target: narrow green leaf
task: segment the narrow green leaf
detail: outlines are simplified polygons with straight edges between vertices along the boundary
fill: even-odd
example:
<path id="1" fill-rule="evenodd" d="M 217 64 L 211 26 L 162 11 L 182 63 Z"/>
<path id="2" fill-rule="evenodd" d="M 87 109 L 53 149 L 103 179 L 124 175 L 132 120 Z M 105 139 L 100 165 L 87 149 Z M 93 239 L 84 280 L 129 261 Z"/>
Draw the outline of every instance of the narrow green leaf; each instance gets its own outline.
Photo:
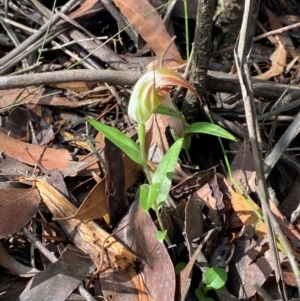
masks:
<path id="1" fill-rule="evenodd" d="M 185 121 L 185 119 L 183 115 L 178 111 L 168 107 L 160 105 L 155 109 L 154 113 L 170 116 L 178 119 L 182 121 Z"/>
<path id="2" fill-rule="evenodd" d="M 142 165 L 142 159 L 140 154 L 140 150 L 138 146 L 134 141 L 124 134 L 117 129 L 106 125 L 93 119 L 87 116 L 86 120 L 96 129 L 103 134 L 117 146 L 127 155 L 135 162 L 141 165 Z"/>
<path id="3" fill-rule="evenodd" d="M 163 231 L 164 232 L 160 231 L 156 231 L 156 237 L 159 242 L 163 242 L 167 234 L 167 230 Z"/>
<path id="4" fill-rule="evenodd" d="M 231 140 L 236 141 L 236 138 L 231 134 L 227 131 L 221 127 L 215 124 L 207 122 L 197 122 L 188 126 L 184 131 L 185 134 L 198 133 L 202 133 L 212 135 Z"/>
<path id="5" fill-rule="evenodd" d="M 219 289 L 224 286 L 227 280 L 227 273 L 225 269 L 216 267 L 212 267 L 214 268 L 209 268 L 205 273 L 203 277 L 203 279 L 206 285 L 206 288 L 215 289 Z"/>
<path id="6" fill-rule="evenodd" d="M 157 210 L 163 205 L 169 193 L 171 185 L 172 179 L 173 174 L 175 169 L 179 154 L 182 147 L 183 142 L 183 138 L 180 138 L 172 145 L 163 158 L 157 168 L 152 178 L 152 183 L 158 183 L 160 187 L 155 206 Z"/>
<path id="7" fill-rule="evenodd" d="M 160 186 L 158 183 L 156 183 L 152 185 L 145 184 L 141 185 L 140 190 L 140 201 L 142 209 L 145 212 L 149 211 L 149 210 L 153 205 L 156 201 Z"/>

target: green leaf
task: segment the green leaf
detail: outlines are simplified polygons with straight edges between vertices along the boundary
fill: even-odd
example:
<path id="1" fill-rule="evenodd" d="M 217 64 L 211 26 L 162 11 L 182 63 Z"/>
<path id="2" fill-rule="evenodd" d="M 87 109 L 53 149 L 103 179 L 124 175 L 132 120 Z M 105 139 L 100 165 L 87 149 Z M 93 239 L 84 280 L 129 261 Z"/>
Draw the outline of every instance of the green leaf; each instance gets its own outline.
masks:
<path id="1" fill-rule="evenodd" d="M 173 144 L 162 159 L 155 172 L 152 178 L 152 183 L 156 184 L 155 183 L 159 184 L 159 192 L 157 196 L 157 200 L 156 201 L 154 210 L 159 210 L 164 203 L 168 196 L 170 190 L 172 179 L 173 174 L 175 169 L 179 154 L 182 147 L 183 142 L 183 138 L 180 138 Z"/>
<path id="2" fill-rule="evenodd" d="M 156 201 L 158 193 L 159 193 L 160 185 L 157 183 L 156 183 L 152 185 L 145 184 L 141 185 L 140 190 L 140 201 L 142 209 L 145 212 L 149 211 L 149 210 L 153 205 Z"/>
<path id="3" fill-rule="evenodd" d="M 178 275 L 181 271 L 185 270 L 184 269 L 187 265 L 187 263 L 183 262 L 178 262 L 175 267 L 175 274 Z"/>
<path id="4" fill-rule="evenodd" d="M 178 119 L 182 121 L 185 121 L 185 117 L 178 111 L 168 107 L 160 105 L 155 109 L 154 113 L 170 116 Z"/>
<path id="5" fill-rule="evenodd" d="M 141 165 L 142 165 L 142 159 L 140 154 L 140 150 L 138 146 L 134 141 L 124 134 L 117 129 L 106 125 L 93 119 L 87 116 L 86 120 L 96 129 L 103 134 L 117 146 L 129 157 L 135 162 Z"/>
<path id="6" fill-rule="evenodd" d="M 164 232 L 160 231 L 156 231 L 156 237 L 159 242 L 163 242 L 167 234 L 167 230 L 163 231 Z"/>
<path id="7" fill-rule="evenodd" d="M 224 286 L 227 280 L 227 273 L 225 269 L 216 267 L 212 267 L 214 268 L 209 268 L 205 273 L 203 277 L 205 279 L 203 279 L 207 287 L 205 288 L 210 289 L 219 289 Z"/>
<path id="8" fill-rule="evenodd" d="M 197 122 L 188 126 L 184 131 L 185 134 L 198 133 L 202 133 L 212 135 L 231 140 L 236 141 L 236 138 L 231 134 L 227 131 L 221 127 L 215 124 L 207 122 Z"/>

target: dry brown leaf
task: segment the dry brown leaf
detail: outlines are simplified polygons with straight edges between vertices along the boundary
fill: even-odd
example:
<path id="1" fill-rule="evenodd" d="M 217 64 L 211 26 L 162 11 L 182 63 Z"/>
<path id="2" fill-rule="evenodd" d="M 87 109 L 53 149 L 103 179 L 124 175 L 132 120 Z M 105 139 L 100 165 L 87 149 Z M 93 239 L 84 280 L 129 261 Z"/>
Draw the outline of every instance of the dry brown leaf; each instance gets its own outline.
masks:
<path id="1" fill-rule="evenodd" d="M 178 288 L 176 296 L 176 301 L 180 301 L 185 300 L 185 298 L 189 289 L 190 285 L 190 281 L 189 280 L 191 276 L 191 273 L 198 255 L 200 253 L 203 246 L 200 244 L 196 250 L 194 252 L 190 260 L 184 269 L 177 276 L 177 282 Z"/>
<path id="2" fill-rule="evenodd" d="M 126 271 L 119 270 L 119 271 L 107 270 L 100 273 L 99 275 L 101 283 L 101 287 L 103 292 L 104 297 L 108 300 L 119 301 L 127 300 L 130 301 L 155 301 L 150 295 L 145 286 L 145 282 L 143 277 L 141 273 L 137 273 L 133 267 L 129 267 Z"/>
<path id="3" fill-rule="evenodd" d="M 230 186 L 224 178 L 224 181 L 230 193 L 231 197 L 231 204 L 233 209 L 244 225 L 251 225 L 255 226 L 255 234 L 259 237 L 266 237 L 266 231 L 265 226 L 263 222 L 258 220 L 260 219 L 258 217 L 255 213 L 254 209 L 258 211 L 262 217 L 262 212 L 258 205 L 256 204 L 251 200 L 251 205 L 247 202 L 243 196 L 235 192 Z"/>
<path id="4" fill-rule="evenodd" d="M 140 269 L 143 275 L 145 285 L 147 290 L 154 300 L 167 301 L 174 300 L 175 288 L 175 278 L 174 267 L 165 245 L 157 240 L 155 234 L 157 230 L 150 216 L 149 212 L 143 212 L 138 201 L 136 199 L 128 213 L 122 220 L 115 231 L 117 237 L 127 245 L 129 245 L 143 261 L 141 264 Z M 139 291 L 139 286 L 134 288 Z"/>
<path id="5" fill-rule="evenodd" d="M 255 78 L 263 79 L 267 80 L 275 76 L 278 76 L 282 74 L 286 65 L 286 60 L 287 52 L 285 48 L 281 42 L 279 42 L 279 46 L 271 56 L 270 59 L 272 63 L 272 64 L 269 70 L 264 73 L 255 76 Z"/>
<path id="6" fill-rule="evenodd" d="M 235 181 L 248 193 L 255 192 L 256 188 L 255 177 L 256 174 L 251 150 L 249 141 L 245 139 L 240 147 L 233 160 L 231 164 L 232 175 Z M 230 184 L 231 182 L 229 175 L 227 179 Z"/>
<path id="7" fill-rule="evenodd" d="M 236 286 L 235 291 L 238 291 L 238 286 L 239 290 L 238 300 L 242 299 L 246 296 L 250 298 L 257 292 L 257 288 L 262 286 L 272 273 L 274 265 L 272 258 L 268 253 L 270 252 L 267 245 L 268 241 L 267 238 L 249 239 L 241 238 L 236 242 L 235 253 L 235 263 L 239 277 L 240 281 L 236 281 L 235 286 Z M 279 258 L 280 262 L 286 257 L 282 252 L 279 252 Z M 252 285 L 256 282 L 257 286 Z"/>
<path id="8" fill-rule="evenodd" d="M 93 260 L 99 264 L 103 254 L 103 262 L 109 264 L 114 268 L 120 268 L 125 269 L 137 259 L 136 256 L 123 245 L 115 240 L 114 238 L 92 221 L 87 222 L 83 222 L 79 220 L 72 219 L 67 221 L 62 220 L 58 222 L 71 241 L 80 249 L 90 255 Z M 76 213 L 76 208 L 53 187 L 49 184 L 39 179 L 36 179 L 36 185 L 44 202 L 54 217 L 62 217 L 71 216 Z M 103 247 L 104 246 L 105 250 L 103 253 Z"/>
<path id="9" fill-rule="evenodd" d="M 150 118 L 146 123 L 146 141 L 149 141 L 151 136 L 151 143 L 150 141 L 149 146 L 156 144 L 163 153 L 166 153 L 169 147 L 165 132 L 167 127 L 169 127 L 173 129 L 176 136 L 179 137 L 183 137 L 184 127 L 182 121 L 177 118 L 166 115 L 160 114 L 153 114 Z M 162 105 L 171 109 L 176 110 L 175 106 L 172 102 L 169 93 L 165 94 L 166 97 Z"/>
<path id="10" fill-rule="evenodd" d="M 53 220 L 67 220 L 71 219 L 86 220 L 90 220 L 100 218 L 107 214 L 108 214 L 107 200 L 107 196 L 105 192 L 105 179 L 103 179 L 95 185 L 83 202 L 74 215 L 62 218 L 53 218 Z"/>
<path id="11" fill-rule="evenodd" d="M 0 189 L 0 238 L 13 234 L 22 228 L 30 221 L 37 211 L 39 206 L 40 200 L 40 196 L 38 191 L 36 188 L 24 189 L 8 188 L 6 189 Z"/>
<path id="12" fill-rule="evenodd" d="M 75 219 L 86 220 L 90 220 L 100 218 L 104 216 L 109 213 L 107 203 L 107 196 L 105 190 L 105 179 L 103 179 L 95 185 L 76 212 L 73 216 L 66 217 L 61 219 L 55 219 L 58 220 L 66 220 L 74 218 Z M 141 171 L 141 166 L 132 161 L 128 156 L 124 156 L 125 174 L 125 188 L 127 189 L 131 187 L 135 183 L 138 178 Z"/>
<path id="13" fill-rule="evenodd" d="M 269 37 L 270 41 L 276 45 L 279 44 L 277 40 L 285 46 L 285 50 L 286 48 L 291 54 L 294 58 L 299 55 L 298 54 L 295 50 L 294 45 L 288 33 L 289 32 L 283 32 L 275 35 L 275 38 L 271 36 Z M 274 30 L 282 28 L 283 26 L 278 17 L 270 10 L 266 7 L 265 7 L 269 20 L 269 22 L 271 30 Z M 275 41 L 273 40 L 271 39 L 275 39 Z"/>
<path id="14" fill-rule="evenodd" d="M 43 93 L 44 89 L 39 88 L 35 87 L 28 87 L 25 89 L 17 89 L 1 90 L 0 95 L 0 107 L 1 109 L 6 108 L 13 105 L 30 103 L 34 101 L 38 102 L 41 97 Z"/>
<path id="15" fill-rule="evenodd" d="M 26 143 L 16 140 L 0 132 L 0 150 L 4 152 L 8 156 L 18 160 L 19 161 L 31 165 L 36 165 L 38 161 L 40 156 L 43 152 L 44 148 L 39 146 Z M 55 149 L 47 148 L 44 153 L 40 163 L 46 169 L 50 170 L 56 168 L 63 171 L 69 168 L 76 167 L 78 164 L 78 162 L 73 161 L 69 151 L 62 149 Z"/>
<path id="16" fill-rule="evenodd" d="M 57 83 L 49 85 L 51 87 L 58 89 L 62 89 L 71 91 L 77 93 L 82 93 L 90 91 L 96 87 L 97 83 L 95 82 L 69 82 L 67 83 Z"/>
<path id="17" fill-rule="evenodd" d="M 164 24 L 161 18 L 157 12 L 149 2 L 145 0 L 114 0 L 114 3 L 118 6 L 122 13 L 144 40 L 149 44 L 150 48 L 154 51 L 156 55 L 161 56 L 167 48 L 171 40 L 170 36 L 167 32 Z M 170 57 L 171 60 L 180 61 L 182 60 L 181 56 L 177 48 L 174 43 L 169 48 L 167 57 Z"/>
<path id="18" fill-rule="evenodd" d="M 87 0 L 82 2 L 80 7 L 69 15 L 69 18 L 74 19 L 80 16 L 95 5 L 99 0 Z"/>

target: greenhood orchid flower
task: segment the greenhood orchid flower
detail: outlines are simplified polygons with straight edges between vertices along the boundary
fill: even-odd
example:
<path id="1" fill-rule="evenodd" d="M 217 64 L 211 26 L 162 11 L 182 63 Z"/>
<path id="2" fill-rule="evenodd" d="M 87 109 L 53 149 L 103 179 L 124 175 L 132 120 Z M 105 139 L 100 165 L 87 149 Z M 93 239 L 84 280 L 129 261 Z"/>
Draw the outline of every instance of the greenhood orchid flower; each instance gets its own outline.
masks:
<path id="1" fill-rule="evenodd" d="M 139 124 L 143 124 L 149 119 L 151 115 L 155 110 L 165 99 L 165 92 L 169 92 L 171 86 L 182 86 L 190 90 L 198 96 L 194 88 L 190 85 L 188 81 L 184 79 L 181 75 L 174 71 L 169 69 L 161 68 L 156 70 L 148 72 L 141 77 L 135 85 L 132 92 L 129 103 L 128 110 L 128 116 Z"/>

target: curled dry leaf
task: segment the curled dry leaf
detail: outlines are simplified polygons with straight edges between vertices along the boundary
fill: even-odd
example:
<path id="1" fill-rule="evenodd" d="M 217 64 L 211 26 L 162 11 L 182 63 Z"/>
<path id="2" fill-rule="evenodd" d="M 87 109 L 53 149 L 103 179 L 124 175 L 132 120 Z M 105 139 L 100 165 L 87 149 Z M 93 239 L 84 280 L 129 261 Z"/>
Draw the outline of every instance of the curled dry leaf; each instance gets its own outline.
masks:
<path id="1" fill-rule="evenodd" d="M 271 56 L 270 59 L 272 63 L 272 64 L 269 70 L 264 73 L 257 75 L 256 78 L 268 80 L 272 77 L 277 76 L 282 74 L 286 65 L 286 60 L 287 52 L 283 44 L 279 42 L 279 46 Z"/>
<path id="2" fill-rule="evenodd" d="M 108 214 L 107 200 L 107 196 L 105 192 L 105 179 L 103 179 L 95 185 L 83 202 L 74 215 L 62 218 L 53 218 L 53 220 L 67 220 L 71 219 L 86 220 L 90 220 L 100 218 L 107 214 Z"/>
<path id="3" fill-rule="evenodd" d="M 7 236 L 16 232 L 22 228 L 30 221 L 37 211 L 39 206 L 40 200 L 40 196 L 38 191 L 36 188 L 24 189 L 18 189 L 10 188 L 8 189 L 0 189 L 0 238 Z"/>

